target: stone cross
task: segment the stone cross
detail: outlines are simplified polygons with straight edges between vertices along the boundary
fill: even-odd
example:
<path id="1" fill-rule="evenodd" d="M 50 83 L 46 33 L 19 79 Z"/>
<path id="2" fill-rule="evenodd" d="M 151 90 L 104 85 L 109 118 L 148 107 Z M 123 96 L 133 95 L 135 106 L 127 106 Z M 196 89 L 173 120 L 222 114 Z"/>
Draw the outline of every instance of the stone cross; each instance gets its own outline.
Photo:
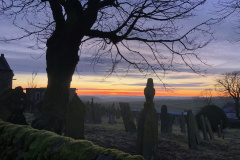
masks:
<path id="1" fill-rule="evenodd" d="M 143 157 L 147 160 L 155 160 L 156 158 L 157 149 L 158 143 L 158 120 L 156 111 L 154 107 L 153 99 L 155 94 L 155 90 L 153 87 L 153 82 L 152 78 L 149 78 L 147 82 L 146 88 L 144 89 L 144 93 L 146 98 L 146 102 L 144 103 L 144 107 L 141 113 L 140 118 L 138 123 L 137 136 L 137 154 L 143 155 Z"/>

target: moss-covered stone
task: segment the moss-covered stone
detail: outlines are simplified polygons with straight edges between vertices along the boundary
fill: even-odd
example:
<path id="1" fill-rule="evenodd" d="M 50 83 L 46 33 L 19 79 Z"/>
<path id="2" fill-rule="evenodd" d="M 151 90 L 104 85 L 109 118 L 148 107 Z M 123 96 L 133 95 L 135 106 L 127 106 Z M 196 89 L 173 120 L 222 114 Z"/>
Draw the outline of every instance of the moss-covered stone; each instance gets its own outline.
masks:
<path id="1" fill-rule="evenodd" d="M 128 154 L 114 149 L 106 149 L 95 145 L 89 141 L 83 140 L 75 140 L 71 138 L 61 136 L 51 132 L 43 130 L 39 131 L 28 126 L 16 125 L 9 123 L 0 120 L 0 159 L 8 160 L 15 159 L 17 156 L 19 159 L 32 160 L 34 159 L 39 160 L 49 160 L 47 159 L 56 160 L 91 160 L 99 158 L 105 160 L 111 157 L 116 160 L 143 160 L 143 157 L 138 155 L 134 156 Z"/>

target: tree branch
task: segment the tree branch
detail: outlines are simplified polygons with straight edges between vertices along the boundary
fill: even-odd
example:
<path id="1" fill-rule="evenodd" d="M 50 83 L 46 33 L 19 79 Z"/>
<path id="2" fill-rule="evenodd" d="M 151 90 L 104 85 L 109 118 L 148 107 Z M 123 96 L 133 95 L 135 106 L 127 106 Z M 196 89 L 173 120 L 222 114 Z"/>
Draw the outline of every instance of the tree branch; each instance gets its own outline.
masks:
<path id="1" fill-rule="evenodd" d="M 59 0 L 47 0 L 49 1 L 53 16 L 54 19 L 56 23 L 56 31 L 61 30 L 65 27 L 65 21 L 64 16 L 62 10 L 62 8 L 59 2 Z"/>

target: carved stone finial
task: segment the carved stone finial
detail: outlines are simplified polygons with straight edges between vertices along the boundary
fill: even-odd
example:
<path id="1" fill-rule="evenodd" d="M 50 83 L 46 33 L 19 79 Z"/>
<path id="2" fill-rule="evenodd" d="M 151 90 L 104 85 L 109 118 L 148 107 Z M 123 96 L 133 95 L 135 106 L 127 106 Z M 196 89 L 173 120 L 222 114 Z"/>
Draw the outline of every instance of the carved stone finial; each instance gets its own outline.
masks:
<path id="1" fill-rule="evenodd" d="M 153 83 L 153 79 L 152 78 L 148 78 L 148 80 L 146 86 L 144 90 L 144 94 L 146 99 L 146 102 L 151 102 L 152 104 L 153 100 L 155 93 L 155 89 L 153 88 L 154 84 Z"/>

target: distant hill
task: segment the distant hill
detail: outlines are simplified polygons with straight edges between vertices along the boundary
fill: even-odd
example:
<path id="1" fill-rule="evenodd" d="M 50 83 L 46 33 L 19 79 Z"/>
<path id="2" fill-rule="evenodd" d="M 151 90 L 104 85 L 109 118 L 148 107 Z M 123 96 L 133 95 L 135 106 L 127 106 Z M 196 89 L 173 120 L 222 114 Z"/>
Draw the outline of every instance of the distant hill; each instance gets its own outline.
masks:
<path id="1" fill-rule="evenodd" d="M 197 103 L 193 97 L 184 97 L 164 96 L 156 96 L 158 97 L 154 97 L 154 101 L 155 107 L 157 110 L 161 110 L 161 106 L 163 105 L 167 105 L 169 111 L 176 111 L 183 112 L 184 110 L 188 110 L 190 109 L 195 112 L 197 112 L 201 107 L 206 106 L 206 104 L 202 102 L 201 103 Z M 145 97 L 143 96 L 120 96 L 100 95 L 79 95 L 80 98 L 85 104 L 88 100 L 90 103 L 93 97 L 95 103 L 100 103 L 104 106 L 106 107 L 110 106 L 114 103 L 114 107 L 119 107 L 119 102 L 125 102 L 129 103 L 130 107 L 136 109 L 140 109 L 144 107 Z M 213 104 L 214 104 L 220 107 L 227 102 L 223 100 L 218 98 L 213 98 Z"/>

